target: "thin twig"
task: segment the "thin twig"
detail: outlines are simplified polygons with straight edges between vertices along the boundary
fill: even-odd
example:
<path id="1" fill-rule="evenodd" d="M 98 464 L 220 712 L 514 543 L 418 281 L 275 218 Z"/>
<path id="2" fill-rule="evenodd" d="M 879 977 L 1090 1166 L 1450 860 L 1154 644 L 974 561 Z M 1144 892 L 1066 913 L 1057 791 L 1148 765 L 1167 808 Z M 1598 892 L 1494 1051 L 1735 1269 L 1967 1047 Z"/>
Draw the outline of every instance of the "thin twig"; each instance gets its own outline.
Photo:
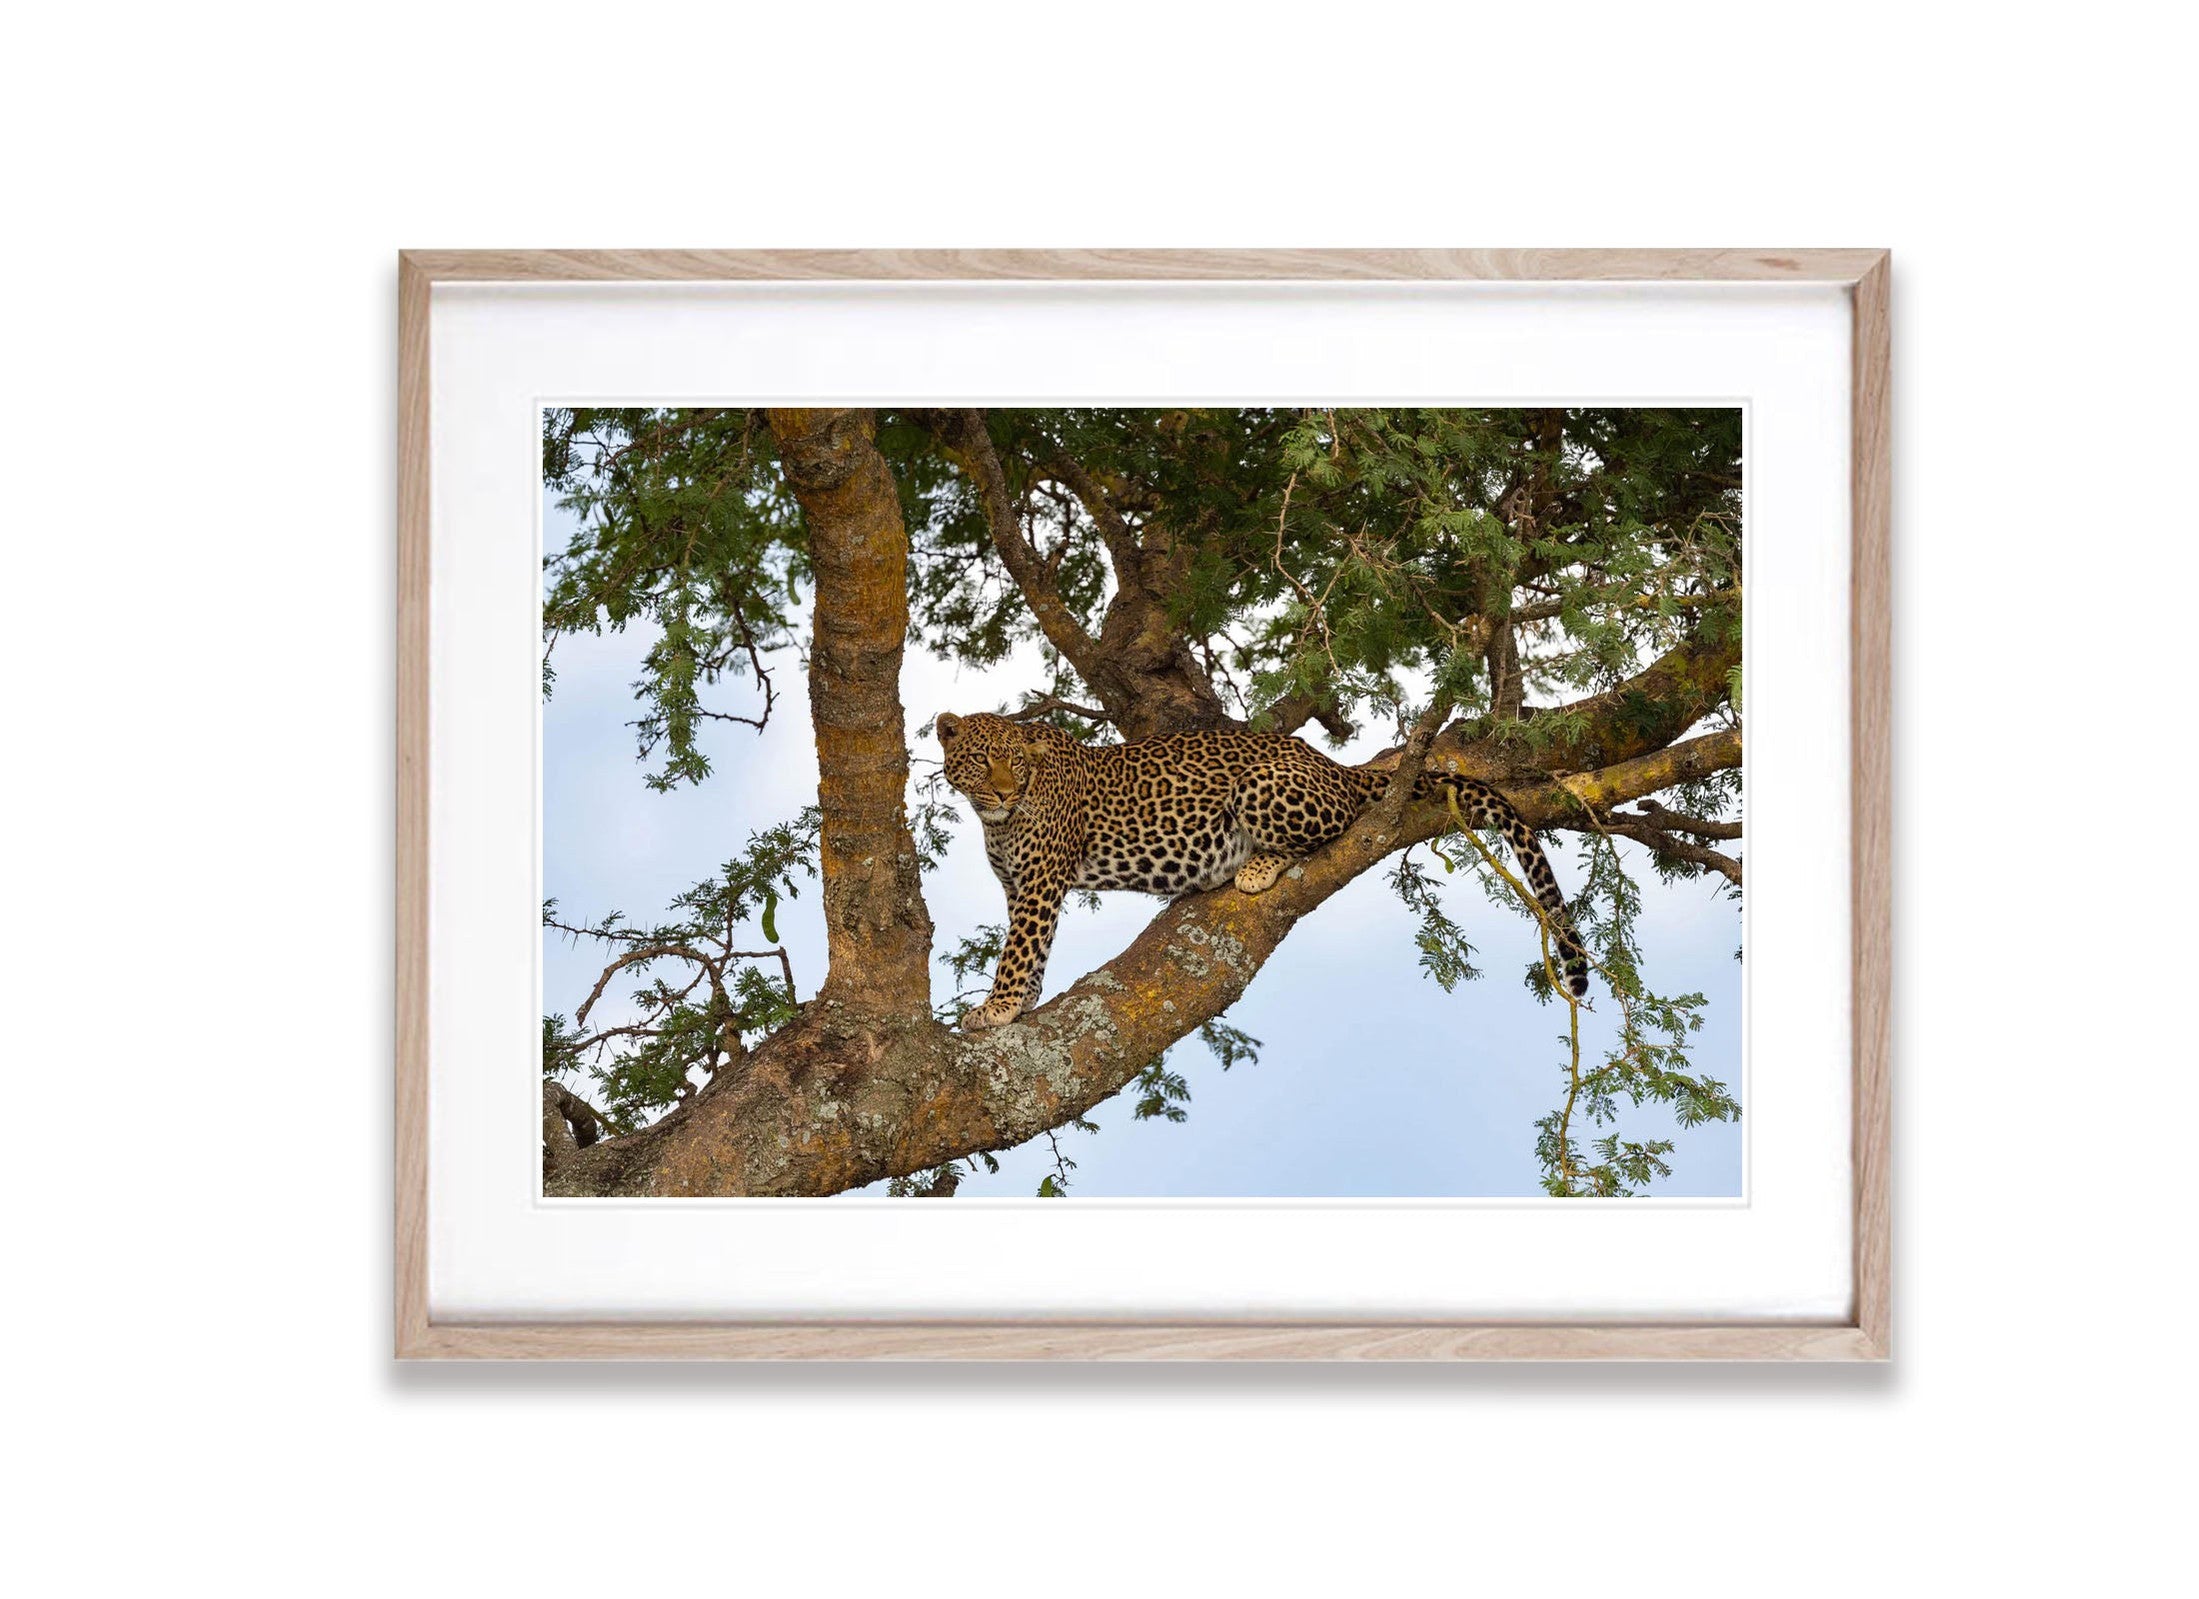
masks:
<path id="1" fill-rule="evenodd" d="M 709 956 L 686 944 L 653 944 L 631 951 L 614 962 L 605 969 L 587 998 L 575 1012 L 574 1025 L 576 1030 L 583 1025 L 591 1009 L 601 996 L 613 976 L 626 967 L 634 964 L 668 956 L 686 959 L 700 964 L 709 974 L 715 998 L 727 1009 L 731 1008 L 724 989 L 721 965 Z"/>
<path id="2" fill-rule="evenodd" d="M 1577 1174 L 1571 1160 L 1570 1123 L 1580 1088 L 1579 1016 L 1582 1002 L 1560 978 L 1552 958 L 1552 929 L 1550 913 L 1533 893 L 1503 865 L 1461 814 L 1454 789 L 1445 789 L 1446 804 L 1456 828 L 1469 841 L 1490 869 L 1496 873 L 1534 915 L 1540 940 L 1542 965 L 1553 990 L 1565 1000 L 1569 1011 L 1568 1095 L 1559 1120 L 1555 1143 L 1559 1178 L 1569 1185 Z M 1582 953 L 1611 982 L 1610 973 L 1581 944 Z M 1627 1002 L 1614 982 L 1613 989 L 1623 1008 Z"/>
<path id="3" fill-rule="evenodd" d="M 776 956 L 782 966 L 788 1002 L 796 1005 L 796 987 L 789 954 L 783 946 L 776 946 L 769 950 L 753 951 L 727 950 L 727 958 L 763 959 Z"/>

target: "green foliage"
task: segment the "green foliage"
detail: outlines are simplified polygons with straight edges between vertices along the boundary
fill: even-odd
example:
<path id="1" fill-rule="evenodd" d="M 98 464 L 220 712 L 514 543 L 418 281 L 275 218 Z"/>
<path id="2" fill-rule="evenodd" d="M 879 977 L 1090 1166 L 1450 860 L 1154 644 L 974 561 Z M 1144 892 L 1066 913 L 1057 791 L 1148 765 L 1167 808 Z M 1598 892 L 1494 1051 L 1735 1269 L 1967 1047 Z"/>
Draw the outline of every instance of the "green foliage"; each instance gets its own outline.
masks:
<path id="1" fill-rule="evenodd" d="M 591 923 L 562 921 L 554 898 L 543 905 L 543 925 L 568 937 L 601 944 L 609 961 L 601 987 L 570 1023 L 561 1012 L 544 1017 L 541 1061 L 546 1076 L 574 1076 L 594 1084 L 587 1096 L 620 1133 L 645 1124 L 684 1096 L 698 1071 L 707 1078 L 741 1059 L 749 1040 L 765 1036 L 795 1016 L 798 1003 L 779 948 L 744 949 L 743 926 L 755 920 L 767 945 L 777 945 L 775 918 L 780 901 L 798 899 L 802 880 L 816 877 L 819 812 L 812 806 L 795 819 L 751 835 L 745 852 L 674 899 L 668 919 L 649 927 L 630 926 L 615 910 Z M 615 1001 L 621 1019 L 604 1023 L 594 1012 L 616 980 L 626 985 Z"/>
<path id="2" fill-rule="evenodd" d="M 1035 1194 L 1041 1198 L 1066 1198 L 1072 1185 L 1070 1174 L 1077 1166 L 1077 1162 L 1061 1149 L 1057 1131 L 1050 1131 L 1044 1134 L 1051 1148 L 1054 1170 L 1043 1178 Z M 1098 1133 L 1097 1125 L 1080 1116 L 1073 1119 L 1064 1125 L 1085 1133 Z"/>
<path id="3" fill-rule="evenodd" d="M 1736 410 L 1606 408 L 1524 411 L 1399 408 L 1350 409 L 994 409 L 986 421 L 1024 527 L 1066 609 L 1096 635 L 1115 581 L 1091 511 L 1064 484 L 1064 470 L 1082 471 L 1167 576 L 1168 613 L 1234 711 L 1255 717 L 1287 693 L 1324 694 L 1347 716 L 1397 717 L 1414 694 L 1447 693 L 1471 713 L 1490 703 L 1486 665 L 1467 637 L 1473 616 L 1522 609 L 1521 682 L 1545 697 L 1608 686 L 1688 629 L 1739 628 L 1741 414 Z M 800 636 L 798 601 L 809 571 L 800 514 L 782 480 L 769 430 L 755 411 L 708 409 L 550 410 L 544 424 L 545 481 L 584 522 L 566 550 L 550 556 L 545 635 L 649 624 L 636 737 L 660 788 L 708 775 L 699 735 L 710 721 L 759 721 L 769 706 L 723 695 L 726 678 L 763 681 L 763 654 Z M 1032 610 L 1003 568 L 981 500 L 924 412 L 879 412 L 877 444 L 894 472 L 912 545 L 911 624 L 922 647 L 970 665 L 991 665 L 1038 632 Z M 1058 659 L 1051 691 L 1075 700 L 1085 689 Z"/>
<path id="4" fill-rule="evenodd" d="M 793 498 L 780 477 L 770 433 L 754 411 L 715 409 L 568 409 L 543 413 L 544 482 L 582 522 L 565 549 L 547 556 L 543 616 L 547 650 L 560 635 L 645 625 L 651 633 L 635 693 L 642 710 L 633 724 L 641 757 L 662 759 L 645 780 L 657 790 L 702 780 L 711 766 L 698 741 L 704 724 L 716 720 L 763 726 L 774 697 L 764 656 L 793 638 L 792 615 L 806 571 L 806 551 Z M 727 679 L 751 678 L 755 687 L 745 710 L 735 710 L 713 692 Z M 544 692 L 555 684 L 545 653 Z"/>
<path id="5" fill-rule="evenodd" d="M 1238 1063 L 1254 1064 L 1258 1062 L 1263 1044 L 1261 1040 L 1217 1018 L 1202 1025 L 1198 1035 L 1226 1072 Z"/>
<path id="6" fill-rule="evenodd" d="M 975 1173 L 982 1167 L 986 1172 L 997 1174 L 1000 1164 L 990 1152 L 980 1152 L 972 1156 L 938 1165 L 923 1174 L 891 1178 L 887 1185 L 888 1198 L 953 1196 L 965 1175 Z"/>
<path id="7" fill-rule="evenodd" d="M 909 820 L 921 868 L 926 871 L 935 869 L 952 841 L 955 825 L 963 813 L 945 784 L 936 782 L 925 786 L 916 805 L 910 813 Z"/>
<path id="8" fill-rule="evenodd" d="M 1472 963 L 1473 949 L 1458 923 L 1445 912 L 1439 886 L 1407 852 L 1399 857 L 1387 876 L 1392 890 L 1421 923 L 1416 937 L 1422 971 L 1449 993 L 1462 982 L 1479 979 L 1481 973 Z M 1429 846 L 1448 874 L 1454 863 L 1438 849 Z"/>
<path id="9" fill-rule="evenodd" d="M 1186 1119 L 1188 1113 L 1184 1108 L 1191 1098 L 1189 1086 L 1181 1075 L 1166 1068 L 1164 1060 L 1157 1060 L 1145 1067 L 1132 1082 L 1129 1090 L 1136 1095 L 1132 1113 L 1134 1120 L 1162 1119 L 1180 1123 Z"/>
<path id="10" fill-rule="evenodd" d="M 1521 610 L 1534 616 L 1520 642 L 1526 690 L 1609 687 L 1739 580 L 1739 412 L 1594 409 L 1513 412 L 1377 409 L 1301 412 L 1287 430 L 1279 464 L 1289 475 L 1255 524 L 1264 549 L 1247 540 L 1231 553 L 1240 564 L 1282 574 L 1260 597 L 1283 602 L 1260 642 L 1260 698 L 1327 682 L 1345 705 L 1380 711 L 1403 698 L 1398 673 L 1414 667 L 1428 674 L 1427 692 L 1449 695 L 1470 711 L 1488 705 L 1487 665 L 1471 647 L 1469 619 Z"/>
<path id="11" fill-rule="evenodd" d="M 997 963 L 1007 932 L 1006 923 L 984 923 L 958 940 L 952 948 L 937 958 L 946 967 L 954 986 L 947 999 L 934 1007 L 934 1014 L 939 1020 L 951 1024 L 958 1022 L 963 1014 L 982 1002 L 989 991 L 989 975 Z"/>
<path id="12" fill-rule="evenodd" d="M 1583 1158 L 1577 1127 L 1582 1119 L 1600 1128 L 1615 1121 L 1621 1099 L 1637 1108 L 1648 1102 L 1665 1105 L 1682 1128 L 1739 1119 L 1741 1108 L 1722 1080 L 1696 1071 L 1688 1054 L 1691 1037 L 1702 1029 L 1703 994 L 1664 996 L 1653 991 L 1642 978 L 1642 953 L 1635 931 L 1641 908 L 1640 889 L 1626 871 L 1615 842 L 1593 832 L 1582 839 L 1583 886 L 1573 898 L 1574 920 L 1618 1011 L 1617 1026 L 1601 1061 L 1585 1071 L 1568 1062 L 1566 1102 L 1536 1123 L 1536 1152 L 1546 1191 L 1557 1196 L 1623 1197 L 1670 1173 L 1671 1141 L 1629 1142 L 1612 1133 L 1591 1143 L 1594 1159 Z M 1530 974 L 1529 986 L 1544 1002 L 1557 997 L 1540 965 Z"/>

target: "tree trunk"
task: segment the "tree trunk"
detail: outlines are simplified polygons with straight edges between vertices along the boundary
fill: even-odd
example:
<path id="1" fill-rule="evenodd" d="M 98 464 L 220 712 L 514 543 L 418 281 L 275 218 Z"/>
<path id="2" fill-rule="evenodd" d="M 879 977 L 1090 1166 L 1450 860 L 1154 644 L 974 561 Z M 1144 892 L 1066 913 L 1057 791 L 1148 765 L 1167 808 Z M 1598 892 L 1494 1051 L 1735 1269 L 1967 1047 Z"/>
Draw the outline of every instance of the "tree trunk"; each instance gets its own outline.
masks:
<path id="1" fill-rule="evenodd" d="M 907 540 L 893 475 L 875 447 L 875 414 L 864 409 L 769 411 L 787 480 L 805 513 L 816 586 L 809 687 L 820 774 L 821 864 L 829 970 L 818 1002 L 878 1014 L 928 1014 L 932 927 L 922 894 L 919 863 L 905 808 L 909 764 L 898 684 L 907 629 Z"/>

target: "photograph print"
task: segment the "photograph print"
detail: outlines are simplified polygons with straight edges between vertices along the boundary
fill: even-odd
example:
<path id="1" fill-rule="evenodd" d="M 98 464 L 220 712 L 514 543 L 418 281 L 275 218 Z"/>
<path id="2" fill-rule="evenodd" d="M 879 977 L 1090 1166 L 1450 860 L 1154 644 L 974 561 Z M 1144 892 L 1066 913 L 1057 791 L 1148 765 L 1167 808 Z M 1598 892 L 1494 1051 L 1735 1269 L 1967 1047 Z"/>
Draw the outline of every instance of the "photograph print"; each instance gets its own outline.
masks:
<path id="1" fill-rule="evenodd" d="M 587 1198 L 1622 1200 L 1743 1197 L 1743 411 L 1735 407 L 1313 407 L 978 409 L 547 408 L 542 415 L 542 1192 Z"/>

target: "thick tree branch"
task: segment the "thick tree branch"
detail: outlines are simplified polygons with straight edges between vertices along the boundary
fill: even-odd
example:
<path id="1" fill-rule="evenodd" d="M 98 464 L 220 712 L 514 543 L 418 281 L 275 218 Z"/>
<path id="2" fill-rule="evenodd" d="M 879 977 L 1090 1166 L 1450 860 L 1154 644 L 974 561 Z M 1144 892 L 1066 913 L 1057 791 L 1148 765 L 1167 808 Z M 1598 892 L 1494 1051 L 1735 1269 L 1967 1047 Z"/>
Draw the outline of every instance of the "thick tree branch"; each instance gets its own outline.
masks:
<path id="1" fill-rule="evenodd" d="M 1743 866 L 1741 861 L 1619 812 L 1598 820 L 1595 825 L 1607 835 L 1625 837 L 1644 844 L 1658 857 L 1688 862 L 1718 872 L 1738 888 L 1743 885 Z"/>
<path id="2" fill-rule="evenodd" d="M 1396 825 L 1402 818 L 1414 785 L 1424 771 L 1430 750 L 1452 707 L 1453 701 L 1449 693 L 1440 693 L 1417 719 L 1393 767 L 1394 774 L 1389 788 L 1375 809 L 1388 825 Z"/>
<path id="3" fill-rule="evenodd" d="M 1737 840 L 1743 836 L 1743 825 L 1739 822 L 1721 822 L 1701 819 L 1672 811 L 1652 800 L 1645 799 L 1638 805 L 1638 814 L 1652 825 L 1662 830 L 1682 832 L 1702 838 L 1721 840 Z"/>
<path id="4" fill-rule="evenodd" d="M 1740 663 L 1741 646 L 1737 627 L 1708 638 L 1699 633 L 1682 640 L 1642 671 L 1611 689 L 1557 708 L 1528 708 L 1522 715 L 1527 723 L 1556 716 L 1558 733 L 1536 763 L 1550 769 L 1594 770 L 1662 749 L 1718 707 L 1727 697 L 1729 672 Z"/>
<path id="5" fill-rule="evenodd" d="M 1315 722 L 1334 740 L 1341 742 L 1349 739 L 1358 730 L 1342 713 L 1331 695 L 1297 692 L 1285 696 L 1268 709 L 1266 725 L 1274 731 L 1293 735 L 1309 722 Z"/>
<path id="6" fill-rule="evenodd" d="M 804 511 L 817 590 L 809 688 L 820 770 L 820 857 L 829 964 L 819 999 L 865 1010 L 928 1015 L 931 926 L 921 890 L 918 856 L 903 805 L 909 771 L 899 680 L 907 623 L 908 546 L 894 478 L 875 445 L 875 413 L 864 410 L 776 410 L 768 413 L 788 483 Z"/>
<path id="7" fill-rule="evenodd" d="M 1156 583 L 1166 587 L 1169 565 L 1164 552 L 1151 560 L 1081 466 L 1057 456 L 1042 470 L 1075 491 L 1101 532 L 1117 571 L 1116 589 L 1096 638 L 1069 608 L 1055 587 L 1053 574 L 1024 534 L 1020 512 L 981 410 L 917 412 L 949 458 L 977 488 L 996 550 L 1043 634 L 1093 692 L 1127 738 L 1230 722 L 1219 696 L 1172 619 Z"/>
<path id="8" fill-rule="evenodd" d="M 1507 616 L 1492 618 L 1484 658 L 1489 677 L 1492 718 L 1499 721 L 1517 721 L 1524 710 L 1525 678 L 1517 648 L 1514 618 Z"/>
<path id="9" fill-rule="evenodd" d="M 546 1178 L 555 1170 L 567 1164 L 584 1149 L 592 1147 L 611 1132 L 610 1125 L 593 1106 L 556 1082 L 546 1080 L 543 1085 L 543 1124 L 544 1174 Z"/>
<path id="10" fill-rule="evenodd" d="M 1011 719 L 1019 721 L 1028 720 L 1055 712 L 1061 712 L 1098 724 L 1110 723 L 1114 719 L 1106 710 L 1082 705 L 1049 694 L 1041 695 L 1011 714 Z"/>
<path id="11" fill-rule="evenodd" d="M 1060 597 L 1053 575 L 1026 536 L 1020 515 L 981 411 L 967 409 L 923 414 L 950 459 L 976 487 L 996 551 L 1044 635 L 1086 682 L 1093 682 L 1099 646 Z"/>
<path id="12" fill-rule="evenodd" d="M 1063 483 L 1076 497 L 1099 530 L 1116 574 L 1118 588 L 1142 591 L 1147 585 L 1137 538 L 1108 499 L 1103 489 L 1080 464 L 1065 456 L 1050 456 L 1041 468 L 1045 474 Z"/>
<path id="13" fill-rule="evenodd" d="M 1617 805 L 1742 764 L 1743 731 L 1728 727 L 1592 771 L 1573 775 L 1562 784 L 1552 781 L 1528 791 L 1532 820 L 1538 826 L 1588 826 L 1578 807 L 1582 802 L 1605 814 Z"/>

